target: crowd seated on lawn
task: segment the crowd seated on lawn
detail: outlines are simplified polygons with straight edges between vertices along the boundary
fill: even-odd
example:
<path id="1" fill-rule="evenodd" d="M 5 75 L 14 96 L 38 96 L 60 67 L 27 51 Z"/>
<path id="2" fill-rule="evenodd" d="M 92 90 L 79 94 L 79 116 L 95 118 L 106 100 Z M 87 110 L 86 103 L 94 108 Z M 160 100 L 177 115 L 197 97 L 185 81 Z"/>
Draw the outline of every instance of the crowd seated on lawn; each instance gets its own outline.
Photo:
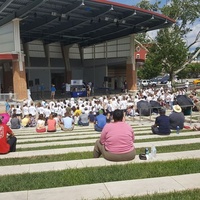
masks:
<path id="1" fill-rule="evenodd" d="M 36 104 L 25 99 L 21 106 L 19 103 L 17 106 L 12 105 L 9 112 L 11 117 L 12 121 L 17 121 L 16 116 L 20 120 L 20 127 L 33 127 L 38 128 L 38 120 L 41 120 L 40 115 L 42 115 L 45 121 L 45 125 L 48 131 L 55 131 L 60 128 L 61 119 L 66 117 L 65 114 L 68 113 L 68 117 L 72 117 L 74 126 L 87 126 L 92 123 L 97 131 L 101 131 L 105 125 L 113 120 L 113 112 L 117 109 L 123 110 L 128 117 L 133 117 L 139 114 L 137 107 L 137 102 L 142 101 L 150 102 L 151 100 L 158 102 L 161 107 L 165 109 L 169 109 L 173 112 L 174 111 L 173 107 L 177 95 L 186 95 L 186 89 L 179 89 L 174 92 L 169 88 L 160 88 L 150 87 L 148 88 L 144 88 L 139 90 L 135 95 L 126 93 L 111 96 L 107 95 L 98 97 L 82 98 L 67 98 L 64 100 L 49 100 L 51 101 L 43 100 Z M 200 106 L 199 99 L 197 98 L 197 94 L 195 90 L 194 90 L 188 95 L 194 103 L 195 110 L 199 112 Z M 103 120 L 102 124 L 98 128 L 98 118 L 102 118 Z M 56 126 L 49 127 L 51 123 L 51 119 Z M 12 128 L 14 122 L 11 125 Z M 16 126 L 17 129 L 19 126 Z"/>

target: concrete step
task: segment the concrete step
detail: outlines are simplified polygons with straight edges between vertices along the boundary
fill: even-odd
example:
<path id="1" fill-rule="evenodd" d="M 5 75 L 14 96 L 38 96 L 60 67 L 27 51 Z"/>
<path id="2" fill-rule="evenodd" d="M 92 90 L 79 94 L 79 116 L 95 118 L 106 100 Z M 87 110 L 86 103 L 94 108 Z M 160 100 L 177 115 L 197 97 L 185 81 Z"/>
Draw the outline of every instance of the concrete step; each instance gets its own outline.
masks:
<path id="1" fill-rule="evenodd" d="M 95 200 L 100 199 L 119 198 L 134 196 L 139 196 L 152 194 L 157 193 L 157 194 L 162 193 L 166 193 L 178 191 L 182 191 L 189 190 L 197 188 L 200 188 L 200 173 L 194 173 L 196 174 L 191 174 L 174 176 L 164 177 L 150 178 L 134 180 L 123 181 L 111 182 L 99 183 L 95 184 L 81 185 L 65 187 L 50 188 L 46 189 L 35 190 L 12 192 L 0 193 L 0 199 L 17 200 L 42 200 L 46 199 L 51 200 L 59 199 L 80 200 Z"/>
<path id="2" fill-rule="evenodd" d="M 39 136 L 37 137 L 30 135 L 29 136 L 27 139 L 26 136 L 17 136 L 18 142 L 18 144 L 26 142 L 35 142 L 48 141 L 63 140 L 67 140 L 91 138 L 96 138 L 96 139 L 100 137 L 100 135 L 95 133 L 91 133 L 82 135 L 76 135 L 76 132 L 74 136 L 72 135 L 68 135 L 68 133 L 64 133 L 66 134 L 53 135 L 53 137 L 52 137 L 48 135 L 41 135 L 42 137 L 40 138 Z M 178 135 L 176 134 L 164 135 L 162 136 L 154 134 L 142 135 L 135 135 L 135 140 L 143 139 L 158 138 L 174 137 L 185 136 L 191 136 L 200 135 L 199 132 L 195 131 L 193 132 L 183 132 Z M 24 138 L 26 139 L 23 139 Z"/>
<path id="3" fill-rule="evenodd" d="M 17 144 L 17 148 L 22 148 L 20 149 L 26 148 L 43 147 L 52 146 L 53 149 L 53 146 L 62 145 L 73 145 L 80 144 L 91 143 L 95 143 L 96 139 L 96 138 L 94 139 L 88 139 L 78 140 L 60 141 L 52 141 L 41 143 L 37 143 L 21 144 Z M 175 145 L 182 144 L 199 143 L 200 143 L 200 138 L 196 138 L 192 139 L 187 139 L 173 140 L 159 141 L 145 142 L 139 143 L 135 143 L 135 146 L 136 148 L 147 147 L 151 146 L 153 144 L 157 146 Z"/>

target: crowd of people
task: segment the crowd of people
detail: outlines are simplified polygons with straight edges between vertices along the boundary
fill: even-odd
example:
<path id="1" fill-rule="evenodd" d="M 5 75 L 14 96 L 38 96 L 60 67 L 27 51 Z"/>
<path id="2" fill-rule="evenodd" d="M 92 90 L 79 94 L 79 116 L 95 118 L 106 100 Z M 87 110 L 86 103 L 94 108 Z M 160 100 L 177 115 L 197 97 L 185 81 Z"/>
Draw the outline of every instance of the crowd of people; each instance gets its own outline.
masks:
<path id="1" fill-rule="evenodd" d="M 3 129 L 11 136 L 9 142 L 15 145 L 8 151 L 8 148 L 3 152 L 16 150 L 16 138 L 13 134 L 12 129 L 17 129 L 29 127 L 34 127 L 36 132 L 40 133 L 49 132 L 56 132 L 57 130 L 68 131 L 72 131 L 75 126 L 89 126 L 90 124 L 94 124 L 94 130 L 101 133 L 100 139 L 95 143 L 94 152 L 94 157 L 96 158 L 102 156 L 109 160 L 118 161 L 134 159 L 135 155 L 134 140 L 134 134 L 133 129 L 124 121 L 128 117 L 133 117 L 140 114 L 140 113 L 137 107 L 139 101 L 145 101 L 147 102 L 154 101 L 158 102 L 161 107 L 159 111 L 160 116 L 156 116 L 155 124 L 151 126 L 153 134 L 170 134 L 171 130 L 179 129 L 183 129 L 185 118 L 181 108 L 177 103 L 175 98 L 179 95 L 186 95 L 186 89 L 180 89 L 175 92 L 168 88 L 156 88 L 153 87 L 140 89 L 135 95 L 126 93 L 115 95 L 85 98 L 69 98 L 62 100 L 43 100 L 39 102 L 34 102 L 27 100 L 20 104 L 10 106 L 6 100 L 6 111 L 11 116 L 10 121 L 10 128 L 9 126 Z M 193 107 L 199 111 L 199 100 L 194 89 L 188 96 L 195 105 Z M 167 109 L 171 110 L 171 114 L 166 117 L 166 111 Z M 197 130 L 198 126 L 195 126 L 195 130 Z"/>

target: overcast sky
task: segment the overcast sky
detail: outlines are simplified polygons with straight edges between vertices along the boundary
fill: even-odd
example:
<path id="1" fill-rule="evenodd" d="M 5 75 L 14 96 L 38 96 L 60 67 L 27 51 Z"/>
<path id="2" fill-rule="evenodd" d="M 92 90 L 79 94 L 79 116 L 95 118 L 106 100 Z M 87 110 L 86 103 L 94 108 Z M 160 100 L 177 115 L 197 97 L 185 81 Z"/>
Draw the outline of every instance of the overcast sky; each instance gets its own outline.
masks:
<path id="1" fill-rule="evenodd" d="M 194 25 L 191 25 L 191 28 L 192 30 L 187 36 L 184 40 L 187 42 L 187 45 L 191 44 L 195 39 L 198 32 L 199 32 L 200 28 L 200 20 L 198 19 Z M 124 4 L 130 5 L 134 5 L 135 6 L 138 2 L 139 4 L 140 0 L 109 0 L 111 1 Z M 191 50 L 192 52 L 195 48 L 200 46 L 200 40 L 199 38 L 199 42 L 192 46 Z M 152 31 L 147 33 L 152 37 L 154 37 L 156 35 L 156 31 Z M 170 2 L 170 0 L 160 0 L 161 1 L 161 5 L 164 5 Z M 152 3 L 154 3 L 159 0 L 151 0 L 150 1 Z"/>

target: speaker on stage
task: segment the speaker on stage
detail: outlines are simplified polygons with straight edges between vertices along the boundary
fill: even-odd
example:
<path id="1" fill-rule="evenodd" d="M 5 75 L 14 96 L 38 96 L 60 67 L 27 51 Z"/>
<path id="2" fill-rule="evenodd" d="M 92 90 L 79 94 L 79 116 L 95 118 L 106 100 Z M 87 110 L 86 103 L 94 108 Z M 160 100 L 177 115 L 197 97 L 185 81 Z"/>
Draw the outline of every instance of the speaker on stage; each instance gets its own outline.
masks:
<path id="1" fill-rule="evenodd" d="M 29 87 L 33 87 L 33 81 L 31 80 L 29 80 L 29 84 L 28 82 Z"/>
<path id="2" fill-rule="evenodd" d="M 111 82 L 111 77 L 104 77 L 104 82 Z"/>
<path id="3" fill-rule="evenodd" d="M 35 79 L 35 85 L 39 85 L 40 83 L 39 79 Z"/>

